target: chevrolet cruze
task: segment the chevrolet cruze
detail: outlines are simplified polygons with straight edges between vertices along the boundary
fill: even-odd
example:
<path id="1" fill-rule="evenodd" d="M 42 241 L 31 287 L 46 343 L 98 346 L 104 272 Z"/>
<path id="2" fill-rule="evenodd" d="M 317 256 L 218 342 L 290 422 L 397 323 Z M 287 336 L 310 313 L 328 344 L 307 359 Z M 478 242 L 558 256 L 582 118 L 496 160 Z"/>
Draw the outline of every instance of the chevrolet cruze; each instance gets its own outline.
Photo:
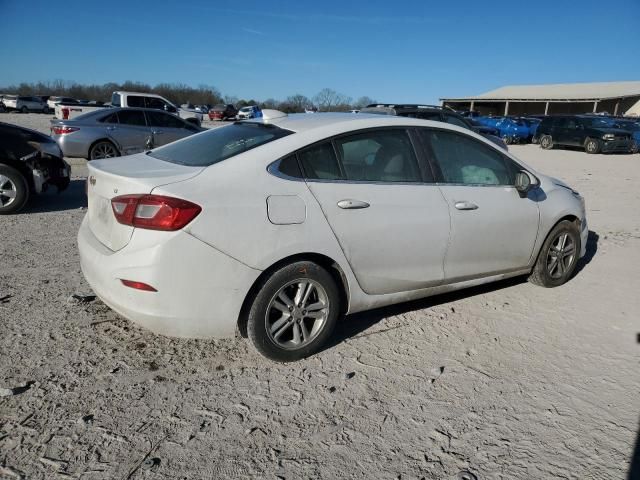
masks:
<path id="1" fill-rule="evenodd" d="M 263 118 L 240 122 L 192 136 L 142 154 L 89 162 L 88 209 L 78 235 L 82 272 L 98 296 L 117 313 L 157 333 L 183 337 L 221 337 L 246 334 L 260 353 L 276 361 L 292 361 L 313 354 L 327 341 L 338 321 L 348 321 L 347 314 L 521 275 L 544 287 L 557 287 L 569 279 L 585 250 L 588 231 L 583 197 L 561 181 L 543 175 L 475 133 L 453 125 L 403 117 L 343 114 L 291 115 L 265 109 Z"/>

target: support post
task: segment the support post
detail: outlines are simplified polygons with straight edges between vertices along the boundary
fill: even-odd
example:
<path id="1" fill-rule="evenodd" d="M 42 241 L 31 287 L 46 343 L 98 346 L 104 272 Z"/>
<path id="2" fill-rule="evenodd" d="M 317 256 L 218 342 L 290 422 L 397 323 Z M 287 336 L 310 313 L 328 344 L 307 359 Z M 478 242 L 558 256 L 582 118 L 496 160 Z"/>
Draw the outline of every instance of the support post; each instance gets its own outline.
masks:
<path id="1" fill-rule="evenodd" d="M 619 115 L 618 114 L 620 104 L 620 100 L 618 99 L 616 102 L 614 109 L 614 111 L 613 115 L 615 116 Z"/>
<path id="2" fill-rule="evenodd" d="M 597 107 L 599 102 L 597 101 L 595 101 L 594 104 L 593 109 L 593 113 L 596 113 L 597 111 Z"/>
<path id="3" fill-rule="evenodd" d="M 471 101 L 470 107 L 470 111 L 473 112 L 474 110 L 475 102 L 473 101 Z"/>
<path id="4" fill-rule="evenodd" d="M 548 115 L 549 105 L 550 102 L 548 100 L 545 104 L 545 110 L 544 115 Z"/>

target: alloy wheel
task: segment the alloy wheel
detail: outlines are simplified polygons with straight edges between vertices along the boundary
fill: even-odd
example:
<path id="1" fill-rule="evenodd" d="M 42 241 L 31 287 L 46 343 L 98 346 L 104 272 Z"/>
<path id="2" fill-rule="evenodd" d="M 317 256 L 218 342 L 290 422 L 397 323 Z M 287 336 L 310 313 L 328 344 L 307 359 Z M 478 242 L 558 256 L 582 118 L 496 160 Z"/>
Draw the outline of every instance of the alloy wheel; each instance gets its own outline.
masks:
<path id="1" fill-rule="evenodd" d="M 547 254 L 547 270 L 550 277 L 554 279 L 558 279 L 564 276 L 568 270 L 569 272 L 576 255 L 576 244 L 572 237 L 567 232 L 561 233 L 552 241 Z"/>
<path id="2" fill-rule="evenodd" d="M 591 152 L 595 152 L 597 148 L 597 145 L 595 141 L 594 140 L 590 140 L 587 144 L 587 151 L 591 153 Z"/>
<path id="3" fill-rule="evenodd" d="M 551 142 L 550 138 L 548 136 L 544 136 L 540 141 L 540 143 L 543 148 L 547 148 L 550 146 Z"/>
<path id="4" fill-rule="evenodd" d="M 283 286 L 272 298 L 266 311 L 265 320 L 267 332 L 271 340 L 281 348 L 292 350 L 301 348 L 312 342 L 324 328 L 330 309 L 330 304 L 327 292 L 318 282 L 305 278 L 292 281 Z"/>
<path id="5" fill-rule="evenodd" d="M 10 205 L 15 201 L 17 194 L 17 187 L 11 179 L 6 176 L 0 174 L 0 207 L 6 207 Z"/>
<path id="6" fill-rule="evenodd" d="M 105 142 L 101 142 L 94 146 L 91 152 L 91 159 L 100 159 L 118 157 L 118 152 L 112 144 Z"/>

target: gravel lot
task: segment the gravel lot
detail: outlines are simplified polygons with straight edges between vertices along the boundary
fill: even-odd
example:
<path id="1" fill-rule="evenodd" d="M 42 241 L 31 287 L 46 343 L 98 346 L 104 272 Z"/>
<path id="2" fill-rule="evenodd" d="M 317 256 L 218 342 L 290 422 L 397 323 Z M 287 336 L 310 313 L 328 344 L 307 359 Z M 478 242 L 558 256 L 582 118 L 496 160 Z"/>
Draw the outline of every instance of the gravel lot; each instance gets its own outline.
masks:
<path id="1" fill-rule="evenodd" d="M 352 478 L 453 479 L 466 470 L 480 479 L 625 478 L 630 468 L 640 412 L 639 352 L 640 265 L 640 155 L 588 155 L 575 151 L 544 151 L 535 146 L 513 146 L 511 151 L 543 172 L 563 178 L 586 197 L 591 232 L 587 255 L 574 279 L 558 289 L 542 289 L 519 279 L 352 316 L 341 322 L 333 344 L 318 355 L 295 364 L 278 365 L 259 357 L 243 339 L 218 341 L 184 340 L 155 336 L 116 315 L 98 300 L 71 296 L 92 294 L 79 269 L 75 236 L 85 211 L 83 165 L 74 165 L 75 178 L 67 192 L 42 195 L 22 214 L 0 218 L 0 321 L 0 478 L 164 479 L 209 478 Z M 48 132 L 48 115 L 0 114 L 0 119 Z"/>

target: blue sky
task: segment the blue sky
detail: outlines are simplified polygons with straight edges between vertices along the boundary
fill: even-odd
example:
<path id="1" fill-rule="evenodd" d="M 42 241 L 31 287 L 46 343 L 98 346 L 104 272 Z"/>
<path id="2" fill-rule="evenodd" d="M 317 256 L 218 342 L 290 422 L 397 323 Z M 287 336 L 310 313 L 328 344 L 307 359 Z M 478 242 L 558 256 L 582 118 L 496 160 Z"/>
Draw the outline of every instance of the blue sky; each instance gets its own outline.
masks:
<path id="1" fill-rule="evenodd" d="M 0 0 L 0 60 L 0 85 L 59 79 L 84 83 L 120 82 L 130 80 L 152 83 L 183 83 L 193 86 L 204 84 L 215 86 L 224 94 L 261 100 L 271 97 L 280 99 L 298 92 L 311 97 L 326 86 L 352 97 L 367 95 L 383 102 L 436 102 L 439 97 L 477 94 L 507 84 L 640 80 L 640 0 L 595 1 L 530 0 L 526 1 L 377 1 L 324 0 L 320 2 L 263 0 L 221 1 L 72 0 L 56 1 Z"/>

